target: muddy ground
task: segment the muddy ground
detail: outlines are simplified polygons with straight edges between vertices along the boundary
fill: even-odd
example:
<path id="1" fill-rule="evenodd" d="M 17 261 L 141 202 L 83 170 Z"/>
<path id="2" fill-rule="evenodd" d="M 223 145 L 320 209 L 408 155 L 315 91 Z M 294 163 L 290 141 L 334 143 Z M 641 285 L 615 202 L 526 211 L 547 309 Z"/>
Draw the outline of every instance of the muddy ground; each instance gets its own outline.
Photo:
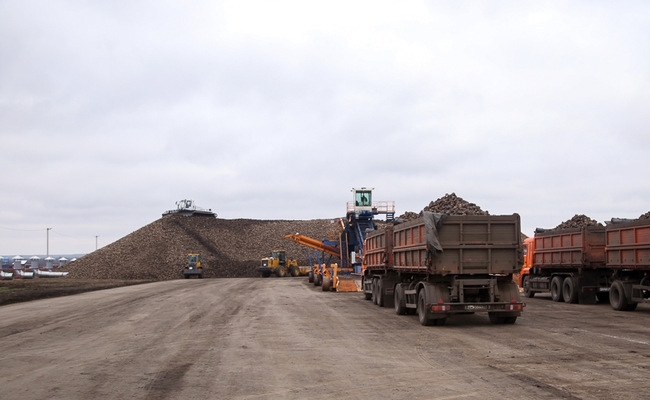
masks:
<path id="1" fill-rule="evenodd" d="M 608 305 L 581 305 L 552 302 L 547 295 L 527 299 L 528 307 L 514 325 L 492 325 L 485 314 L 461 315 L 450 318 L 444 327 L 422 327 L 415 315 L 403 316 L 362 299 L 364 294 L 323 292 L 302 278 L 235 278 L 229 279 L 173 280 L 0 306 L 0 365 L 4 366 L 0 379 L 3 398 L 38 399 L 148 399 L 209 398 L 248 399 L 478 399 L 647 399 L 650 364 L 650 305 L 640 305 L 636 312 L 616 312 Z"/>

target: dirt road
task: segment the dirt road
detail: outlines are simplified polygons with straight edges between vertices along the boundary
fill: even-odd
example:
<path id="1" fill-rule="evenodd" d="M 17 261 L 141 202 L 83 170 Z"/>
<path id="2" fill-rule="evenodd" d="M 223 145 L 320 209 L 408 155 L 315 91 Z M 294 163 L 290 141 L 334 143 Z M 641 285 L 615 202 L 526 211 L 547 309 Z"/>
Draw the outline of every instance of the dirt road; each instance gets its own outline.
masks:
<path id="1" fill-rule="evenodd" d="M 650 388 L 650 306 L 641 304 L 635 313 L 615 312 L 607 305 L 570 305 L 543 298 L 528 299 L 528 307 L 515 325 L 490 325 L 487 316 L 480 314 L 451 317 L 445 327 L 421 327 L 414 316 L 396 316 L 392 310 L 375 306 L 358 293 L 324 293 L 307 283 L 305 278 L 263 279 L 262 278 L 178 280 L 111 289 L 0 307 L 0 392 L 3 398 L 38 399 L 82 399 L 99 398 L 122 399 L 340 399 L 459 399 L 625 399 L 646 397 Z"/>

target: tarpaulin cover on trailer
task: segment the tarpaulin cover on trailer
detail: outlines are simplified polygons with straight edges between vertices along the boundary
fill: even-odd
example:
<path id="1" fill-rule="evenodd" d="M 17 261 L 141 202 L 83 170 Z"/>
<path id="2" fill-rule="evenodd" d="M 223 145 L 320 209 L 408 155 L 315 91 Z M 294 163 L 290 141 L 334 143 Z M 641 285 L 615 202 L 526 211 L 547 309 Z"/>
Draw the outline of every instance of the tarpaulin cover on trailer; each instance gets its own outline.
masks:
<path id="1" fill-rule="evenodd" d="M 427 250 L 435 255 L 435 254 L 444 251 L 439 240 L 438 230 L 446 216 L 445 214 L 439 213 L 435 213 L 427 211 L 423 211 L 423 216 L 427 238 Z"/>

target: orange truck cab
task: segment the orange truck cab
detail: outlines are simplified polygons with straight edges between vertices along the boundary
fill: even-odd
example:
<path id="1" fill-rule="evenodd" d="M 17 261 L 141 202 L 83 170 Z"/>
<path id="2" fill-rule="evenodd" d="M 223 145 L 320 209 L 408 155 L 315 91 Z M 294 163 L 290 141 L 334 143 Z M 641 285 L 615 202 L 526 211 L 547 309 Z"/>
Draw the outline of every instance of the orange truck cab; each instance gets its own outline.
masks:
<path id="1" fill-rule="evenodd" d="M 524 277 L 528 275 L 533 264 L 534 242 L 534 237 L 529 237 L 531 238 L 526 238 L 523 242 L 523 264 L 518 277 L 518 285 L 523 288 Z"/>

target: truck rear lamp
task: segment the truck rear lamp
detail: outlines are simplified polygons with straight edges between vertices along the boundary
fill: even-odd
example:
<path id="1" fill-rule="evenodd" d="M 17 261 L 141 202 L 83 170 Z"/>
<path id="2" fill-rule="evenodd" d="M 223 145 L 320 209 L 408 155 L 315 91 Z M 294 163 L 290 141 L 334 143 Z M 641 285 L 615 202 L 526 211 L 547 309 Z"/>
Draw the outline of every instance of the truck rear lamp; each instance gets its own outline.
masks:
<path id="1" fill-rule="evenodd" d="M 506 305 L 505 310 L 510 311 L 521 311 L 522 309 L 522 305 L 520 304 L 509 304 L 511 305 Z"/>
<path id="2" fill-rule="evenodd" d="M 451 306 L 449 305 L 433 305 L 430 309 L 434 312 L 442 312 L 449 311 L 451 310 Z"/>

